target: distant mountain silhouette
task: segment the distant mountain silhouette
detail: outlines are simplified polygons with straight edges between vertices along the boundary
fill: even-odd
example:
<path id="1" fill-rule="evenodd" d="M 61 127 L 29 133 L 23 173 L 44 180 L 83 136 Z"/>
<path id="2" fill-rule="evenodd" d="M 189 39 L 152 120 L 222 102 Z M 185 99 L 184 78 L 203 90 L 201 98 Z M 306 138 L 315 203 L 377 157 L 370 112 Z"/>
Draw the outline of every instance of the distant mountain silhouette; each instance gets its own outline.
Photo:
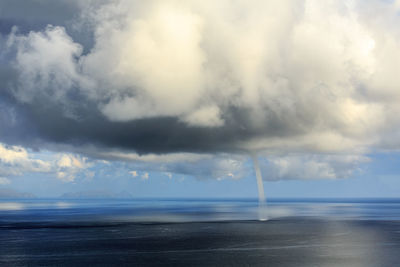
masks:
<path id="1" fill-rule="evenodd" d="M 36 198 L 36 196 L 30 193 L 22 192 L 9 188 L 0 188 L 0 199 L 11 198 Z"/>
<path id="2" fill-rule="evenodd" d="M 87 199 L 108 198 L 112 198 L 119 199 L 128 198 L 132 198 L 132 196 L 129 192 L 125 191 L 119 192 L 120 193 L 115 193 L 107 191 L 99 190 L 93 190 L 89 191 L 84 191 L 74 192 L 64 193 L 64 194 L 60 196 L 60 198 L 79 199 Z"/>

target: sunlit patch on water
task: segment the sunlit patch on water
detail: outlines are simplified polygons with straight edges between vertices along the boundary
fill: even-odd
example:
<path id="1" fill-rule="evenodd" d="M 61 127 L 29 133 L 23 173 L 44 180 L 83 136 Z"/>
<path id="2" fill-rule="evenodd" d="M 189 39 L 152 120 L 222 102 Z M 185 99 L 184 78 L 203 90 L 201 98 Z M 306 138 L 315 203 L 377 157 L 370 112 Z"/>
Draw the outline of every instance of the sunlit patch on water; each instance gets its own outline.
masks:
<path id="1" fill-rule="evenodd" d="M 9 211 L 18 210 L 22 210 L 24 209 L 24 205 L 22 203 L 12 202 L 0 202 L 0 211 Z"/>
<path id="2" fill-rule="evenodd" d="M 61 202 L 56 202 L 55 205 L 55 207 L 62 209 L 64 209 L 71 208 L 73 205 L 73 203 L 66 202 L 60 201 Z"/>

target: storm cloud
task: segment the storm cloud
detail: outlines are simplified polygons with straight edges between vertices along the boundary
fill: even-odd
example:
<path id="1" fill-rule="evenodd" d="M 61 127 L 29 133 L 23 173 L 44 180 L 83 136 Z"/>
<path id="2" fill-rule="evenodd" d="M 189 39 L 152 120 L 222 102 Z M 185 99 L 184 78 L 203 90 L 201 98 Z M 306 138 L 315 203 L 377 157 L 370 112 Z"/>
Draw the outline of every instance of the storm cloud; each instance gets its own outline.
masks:
<path id="1" fill-rule="evenodd" d="M 356 170 L 355 164 L 365 161 L 362 155 L 377 149 L 398 149 L 399 119 L 392 115 L 399 113 L 400 91 L 397 71 L 400 67 L 398 17 L 399 5 L 397 1 L 258 1 L 124 1 L 32 1 L 29 15 L 25 14 L 25 1 L 0 2 L 0 142 L 36 149 L 65 150 L 100 158 L 120 159 L 129 153 L 140 154 L 247 154 L 255 151 L 272 157 L 271 164 L 278 166 L 285 163 L 273 158 L 292 153 L 305 156 L 301 160 L 289 155 L 285 164 L 317 166 L 317 175 L 304 172 L 304 176 L 345 177 L 349 175 L 344 169 Z M 325 163 L 315 163 L 312 154 L 326 153 Z M 288 170 L 286 176 L 278 171 L 270 179 L 297 177 Z M 338 153 L 347 153 L 352 155 L 342 161 L 331 158 Z M 180 165 L 176 168 L 182 173 L 190 172 Z"/>

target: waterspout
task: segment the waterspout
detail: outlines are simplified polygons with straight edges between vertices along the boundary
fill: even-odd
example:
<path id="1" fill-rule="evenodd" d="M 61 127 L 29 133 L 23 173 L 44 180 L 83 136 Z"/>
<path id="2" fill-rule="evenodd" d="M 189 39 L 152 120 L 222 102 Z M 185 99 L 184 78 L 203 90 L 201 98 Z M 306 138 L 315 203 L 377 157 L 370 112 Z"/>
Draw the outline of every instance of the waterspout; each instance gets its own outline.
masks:
<path id="1" fill-rule="evenodd" d="M 257 156 L 256 154 L 252 154 L 252 158 L 254 166 L 255 173 L 257 181 L 258 192 L 259 204 L 259 220 L 263 221 L 268 219 L 267 212 L 266 200 L 265 196 L 264 191 L 263 181 Z"/>

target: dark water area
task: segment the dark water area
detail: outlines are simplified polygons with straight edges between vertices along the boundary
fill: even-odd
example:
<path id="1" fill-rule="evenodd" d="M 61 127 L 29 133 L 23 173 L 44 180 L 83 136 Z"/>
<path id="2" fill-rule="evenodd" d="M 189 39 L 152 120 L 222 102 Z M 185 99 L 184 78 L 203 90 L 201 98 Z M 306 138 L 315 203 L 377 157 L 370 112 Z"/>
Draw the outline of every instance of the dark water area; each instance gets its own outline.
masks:
<path id="1" fill-rule="evenodd" d="M 257 200 L 80 200 L 36 199 L 34 200 L 0 200 L 0 266 L 400 266 L 400 200 L 305 200 L 283 199 L 270 201 L 268 207 L 269 221 L 258 221 Z"/>

